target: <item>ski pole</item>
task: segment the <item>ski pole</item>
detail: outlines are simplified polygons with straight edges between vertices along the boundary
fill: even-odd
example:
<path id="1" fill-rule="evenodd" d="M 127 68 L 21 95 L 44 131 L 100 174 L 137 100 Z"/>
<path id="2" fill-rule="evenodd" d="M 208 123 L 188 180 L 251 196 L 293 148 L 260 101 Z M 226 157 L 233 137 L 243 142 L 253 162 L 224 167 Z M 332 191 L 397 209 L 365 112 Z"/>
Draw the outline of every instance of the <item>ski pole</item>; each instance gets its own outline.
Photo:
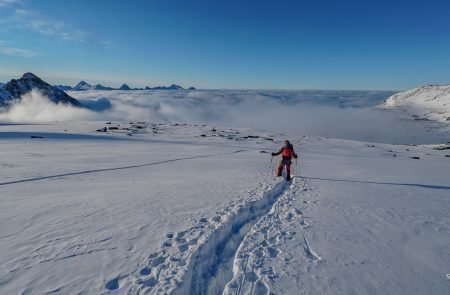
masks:
<path id="1" fill-rule="evenodd" d="M 271 160 L 270 175 L 272 178 L 274 171 L 273 156 L 271 156 Z"/>
<path id="2" fill-rule="evenodd" d="M 272 158 L 271 157 L 269 169 L 269 175 L 271 172 L 272 162 Z"/>

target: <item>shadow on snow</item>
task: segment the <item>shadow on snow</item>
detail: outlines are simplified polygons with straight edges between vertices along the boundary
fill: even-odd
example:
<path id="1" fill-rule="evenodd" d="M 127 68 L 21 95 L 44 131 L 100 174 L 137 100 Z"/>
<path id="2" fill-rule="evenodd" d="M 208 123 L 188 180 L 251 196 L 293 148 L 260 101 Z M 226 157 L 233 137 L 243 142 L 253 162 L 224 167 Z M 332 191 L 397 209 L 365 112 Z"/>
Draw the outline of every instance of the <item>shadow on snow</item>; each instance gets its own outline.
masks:
<path id="1" fill-rule="evenodd" d="M 319 180 L 325 181 L 344 182 L 355 183 L 370 184 L 385 185 L 406 186 L 418 187 L 430 189 L 446 190 L 450 190 L 450 186 L 434 185 L 424 184 L 406 183 L 402 183 L 380 182 L 369 181 L 353 180 L 339 179 L 321 178 L 317 177 L 299 176 L 293 176 L 304 179 Z"/>

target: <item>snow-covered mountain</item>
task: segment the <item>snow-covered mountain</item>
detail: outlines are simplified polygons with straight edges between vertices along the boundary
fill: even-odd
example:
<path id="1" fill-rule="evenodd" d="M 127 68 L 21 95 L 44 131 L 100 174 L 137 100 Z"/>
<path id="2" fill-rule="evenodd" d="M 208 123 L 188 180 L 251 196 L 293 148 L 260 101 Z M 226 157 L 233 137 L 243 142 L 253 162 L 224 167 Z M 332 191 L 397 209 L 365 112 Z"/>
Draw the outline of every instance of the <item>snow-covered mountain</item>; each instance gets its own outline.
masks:
<path id="1" fill-rule="evenodd" d="M 102 84 L 97 84 L 93 86 L 92 89 L 95 90 L 114 90 L 114 88 L 101 85 Z"/>
<path id="2" fill-rule="evenodd" d="M 114 88 L 101 85 L 101 84 L 92 85 L 84 81 L 80 81 L 75 87 L 61 85 L 55 86 L 62 90 L 73 90 L 77 91 L 94 90 L 114 90 Z"/>
<path id="3" fill-rule="evenodd" d="M 174 84 L 173 84 L 169 86 L 164 86 L 148 87 L 148 86 L 144 89 L 149 90 L 183 90 L 185 89 L 181 86 Z M 192 90 L 196 88 L 191 87 L 188 89 Z"/>
<path id="4" fill-rule="evenodd" d="M 175 84 L 173 84 L 168 87 L 166 88 L 169 90 L 181 90 L 184 88 L 180 86 Z"/>
<path id="5" fill-rule="evenodd" d="M 1 87 L 0 88 L 0 107 L 2 107 L 6 105 L 8 101 L 9 101 L 13 99 L 10 93 L 6 91 L 3 89 L 4 85 Z"/>
<path id="6" fill-rule="evenodd" d="M 22 98 L 21 96 L 33 90 L 38 90 L 44 95 L 48 97 L 52 102 L 57 103 L 61 103 L 70 104 L 76 106 L 82 106 L 78 101 L 67 94 L 63 91 L 47 83 L 35 75 L 31 73 L 26 73 L 19 79 L 14 79 L 7 83 L 4 87 L 0 89 L 0 105 L 4 105 L 13 100 Z"/>
<path id="7" fill-rule="evenodd" d="M 122 86 L 118 89 L 121 90 L 131 90 L 131 88 L 126 84 L 122 84 Z"/>
<path id="8" fill-rule="evenodd" d="M 83 90 L 88 90 L 92 88 L 92 87 L 93 86 L 88 83 L 82 80 L 83 81 L 80 81 L 75 87 L 74 86 L 72 90 L 82 91 Z"/>
<path id="9" fill-rule="evenodd" d="M 55 85 L 53 86 L 63 91 L 68 91 L 74 89 L 70 86 L 64 85 Z"/>
<path id="10" fill-rule="evenodd" d="M 381 106 L 383 108 L 399 109 L 406 113 L 410 118 L 417 120 L 426 120 L 444 122 L 450 123 L 450 85 L 441 86 L 437 85 L 427 85 L 398 93 L 388 98 Z"/>
<path id="11" fill-rule="evenodd" d="M 0 83 L 0 106 L 2 106 L 3 105 L 5 100 L 9 98 L 9 96 L 6 92 L 2 91 L 3 87 L 5 87 L 5 85 L 6 84 Z"/>
<path id="12" fill-rule="evenodd" d="M 182 86 L 175 84 L 168 86 L 162 86 L 150 87 L 148 86 L 144 88 L 132 88 L 128 86 L 125 82 L 121 87 L 117 88 L 110 87 L 101 85 L 101 84 L 92 85 L 83 80 L 73 87 L 64 85 L 54 85 L 59 89 L 65 91 L 75 90 L 76 91 L 99 90 L 127 90 L 125 91 L 132 90 L 185 90 Z M 195 90 L 195 87 L 189 87 L 188 90 Z"/>

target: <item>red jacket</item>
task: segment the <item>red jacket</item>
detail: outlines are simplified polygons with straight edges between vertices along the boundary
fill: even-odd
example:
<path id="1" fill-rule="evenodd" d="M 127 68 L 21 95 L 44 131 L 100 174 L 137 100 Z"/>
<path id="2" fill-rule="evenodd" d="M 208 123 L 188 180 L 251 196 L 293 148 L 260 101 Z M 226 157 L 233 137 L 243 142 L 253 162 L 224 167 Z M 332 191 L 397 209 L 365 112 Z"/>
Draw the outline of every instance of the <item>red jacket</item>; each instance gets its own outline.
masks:
<path id="1" fill-rule="evenodd" d="M 296 158 L 298 157 L 294 150 L 293 146 L 294 145 L 290 144 L 286 147 L 282 147 L 277 153 L 272 153 L 273 156 L 276 156 L 281 154 L 284 159 L 289 159 L 289 161 L 292 157 Z"/>

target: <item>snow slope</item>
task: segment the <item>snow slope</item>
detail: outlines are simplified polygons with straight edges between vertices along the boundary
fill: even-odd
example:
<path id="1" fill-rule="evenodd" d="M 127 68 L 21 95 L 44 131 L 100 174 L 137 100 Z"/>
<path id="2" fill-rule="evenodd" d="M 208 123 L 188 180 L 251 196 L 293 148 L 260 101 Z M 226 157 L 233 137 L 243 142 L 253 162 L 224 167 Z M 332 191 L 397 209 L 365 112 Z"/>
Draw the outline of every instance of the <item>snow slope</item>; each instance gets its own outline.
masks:
<path id="1" fill-rule="evenodd" d="M 272 176 L 274 166 L 266 152 L 279 147 L 285 136 L 247 129 L 213 128 L 209 126 L 155 124 L 143 122 L 59 122 L 39 125 L 0 125 L 0 265 L 0 294 L 7 294 L 126 294 L 222 294 L 350 294 L 372 293 L 395 294 L 448 294 L 450 287 L 444 276 L 450 272 L 449 162 L 446 150 L 433 150 L 431 146 L 371 145 L 360 142 L 309 137 L 292 138 L 301 155 L 299 175 L 290 184 Z M 103 126 L 110 128 L 105 134 L 94 131 Z"/>
<path id="2" fill-rule="evenodd" d="M 360 143 L 335 140 L 312 139 L 303 145 L 302 178 L 297 178 L 289 190 L 270 211 L 254 226 L 241 245 L 234 263 L 234 278 L 228 285 L 225 294 L 257 294 L 267 290 L 276 294 L 448 294 L 450 287 L 444 276 L 449 266 L 449 230 L 450 220 L 448 216 L 450 184 L 448 177 L 450 164 L 444 162 L 443 153 L 432 153 L 421 147 L 378 145 L 374 147 Z M 420 156 L 421 160 L 413 160 L 409 156 Z"/>
<path id="3" fill-rule="evenodd" d="M 417 120 L 427 120 L 450 123 L 450 85 L 441 86 L 437 85 L 427 85 L 429 86 L 424 86 L 398 93 L 388 98 L 382 105 L 382 107 L 389 108 L 397 108 L 407 113 L 411 117 Z"/>

